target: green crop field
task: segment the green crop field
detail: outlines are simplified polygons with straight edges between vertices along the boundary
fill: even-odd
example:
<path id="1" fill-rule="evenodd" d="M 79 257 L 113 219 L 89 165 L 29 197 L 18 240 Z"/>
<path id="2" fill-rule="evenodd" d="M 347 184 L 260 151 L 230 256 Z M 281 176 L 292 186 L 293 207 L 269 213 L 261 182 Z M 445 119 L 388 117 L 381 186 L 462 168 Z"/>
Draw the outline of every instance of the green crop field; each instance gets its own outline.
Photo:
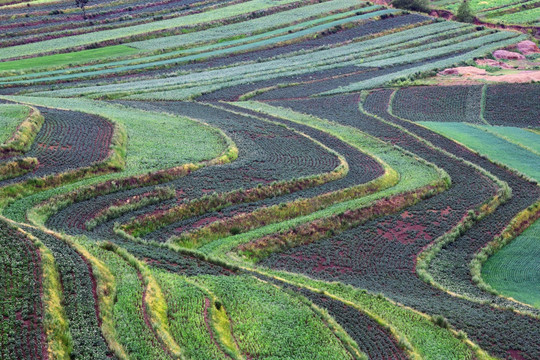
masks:
<path id="1" fill-rule="evenodd" d="M 485 278 L 487 282 L 507 296 L 515 298 L 515 299 L 532 305 L 536 307 L 540 307 L 540 297 L 538 285 L 539 272 L 538 269 L 538 252 L 540 248 L 538 244 L 540 237 L 540 222 L 536 221 L 509 245 L 504 248 L 488 260 L 483 267 L 482 274 Z"/>
<path id="2" fill-rule="evenodd" d="M 469 0 L 470 7 L 474 14 L 480 19 L 488 22 L 508 24 L 520 24 L 530 26 L 537 22 L 540 15 L 539 0 L 520 1 L 514 0 L 491 0 L 487 1 L 481 0 Z M 448 10 L 456 14 L 462 1 L 456 0 L 431 0 L 429 4 L 433 7 Z"/>
<path id="3" fill-rule="evenodd" d="M 501 163 L 534 179 L 540 181 L 540 156 L 536 153 L 496 135 L 493 134 L 491 129 L 497 129 L 497 127 L 488 127 L 476 128 L 467 124 L 461 123 L 455 123 L 419 122 L 423 125 L 433 130 L 459 142 L 481 154 L 486 156 L 494 161 Z"/>
<path id="4" fill-rule="evenodd" d="M 17 105 L 10 105 L 6 104 L 0 106 L 0 143 L 4 143 L 9 140 L 19 125 L 29 114 L 29 108 L 25 106 Z"/>
<path id="5" fill-rule="evenodd" d="M 540 315 L 537 266 L 540 207 L 540 87 L 534 83 L 495 83 L 436 75 L 448 67 L 471 66 L 500 49 L 516 51 L 518 42 L 532 39 L 534 31 L 459 22 L 386 4 L 359 0 L 163 0 L 44 1 L 0 0 L 0 297 L 0 360 L 136 359 L 335 360 L 443 360 L 540 359 Z M 536 2 L 470 1 L 480 21 L 531 26 L 538 8 Z M 534 54 L 521 61 L 504 61 L 535 74 Z M 460 1 L 430 1 L 430 7 L 456 11 Z M 522 72 L 518 68 L 506 71 L 513 76 Z"/>

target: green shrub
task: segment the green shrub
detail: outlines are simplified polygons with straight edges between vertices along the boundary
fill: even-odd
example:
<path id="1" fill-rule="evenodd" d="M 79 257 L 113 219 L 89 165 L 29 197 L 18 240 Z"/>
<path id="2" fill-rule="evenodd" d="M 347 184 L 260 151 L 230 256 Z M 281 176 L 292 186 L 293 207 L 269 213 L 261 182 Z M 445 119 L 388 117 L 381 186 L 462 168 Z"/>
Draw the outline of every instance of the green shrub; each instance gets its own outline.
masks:
<path id="1" fill-rule="evenodd" d="M 459 7 L 456 16 L 456 20 L 463 22 L 472 23 L 474 20 L 475 16 L 472 10 L 468 1 L 464 0 L 460 6 Z"/>
<path id="2" fill-rule="evenodd" d="M 395 0 L 391 2 L 394 7 L 409 10 L 424 12 L 428 12 L 430 9 L 429 5 L 427 0 Z"/>

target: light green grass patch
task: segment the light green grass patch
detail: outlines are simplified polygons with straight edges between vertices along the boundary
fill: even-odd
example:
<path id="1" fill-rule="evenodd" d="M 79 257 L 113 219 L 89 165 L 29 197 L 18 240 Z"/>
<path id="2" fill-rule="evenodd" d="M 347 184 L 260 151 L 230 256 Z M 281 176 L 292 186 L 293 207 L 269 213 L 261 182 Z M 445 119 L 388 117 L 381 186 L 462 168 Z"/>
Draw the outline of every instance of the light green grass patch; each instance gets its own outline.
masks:
<path id="1" fill-rule="evenodd" d="M 167 302 L 172 335 L 180 346 L 187 357 L 195 360 L 218 359 L 229 359 L 215 344 L 208 331 L 205 322 L 204 316 L 205 298 L 209 296 L 199 288 L 184 279 L 182 276 L 162 270 L 152 269 L 152 273 L 158 282 Z"/>
<path id="2" fill-rule="evenodd" d="M 141 51 L 125 45 L 116 45 L 96 49 L 92 49 L 66 53 L 45 56 L 19 60 L 4 62 L 0 62 L 0 72 L 5 71 L 14 72 L 32 69 L 32 70 L 36 69 L 65 66 L 70 65 L 78 65 L 92 62 L 114 57 L 126 56 L 135 54 Z"/>
<path id="3" fill-rule="evenodd" d="M 195 282 L 210 289 L 221 302 L 231 318 L 232 331 L 237 339 L 239 348 L 243 354 L 249 354 L 258 359 L 302 359 L 309 360 L 316 359 L 325 360 L 338 359 L 343 360 L 352 358 L 337 338 L 332 333 L 319 316 L 314 313 L 306 299 L 283 291 L 274 285 L 259 280 L 251 276 L 242 275 L 232 276 L 211 276 L 205 275 L 194 278 Z"/>
<path id="4" fill-rule="evenodd" d="M 27 106 L 12 104 L 6 104 L 4 105 L 0 105 L 0 144 L 2 144 L 9 140 L 21 122 L 24 121 L 29 114 L 30 110 Z"/>
<path id="5" fill-rule="evenodd" d="M 538 155 L 540 155 L 540 134 L 520 128 L 507 126 L 489 126 L 479 125 L 478 127 L 486 131 L 494 134 L 506 140 L 515 144 L 521 145 L 530 151 L 534 152 Z"/>
<path id="6" fill-rule="evenodd" d="M 472 149 L 477 152 L 486 156 L 492 160 L 505 165 L 522 173 L 527 176 L 540 181 L 540 156 L 504 139 L 500 137 L 464 123 L 442 122 L 419 122 L 424 126 L 444 136 L 454 140 Z"/>
<path id="7" fill-rule="evenodd" d="M 509 244 L 488 259 L 484 264 L 482 268 L 482 275 L 483 279 L 502 294 L 513 298 L 517 300 L 534 306 L 540 309 L 540 220 L 538 220 Z"/>
<path id="8" fill-rule="evenodd" d="M 141 306 L 144 306 L 142 297 L 144 284 L 139 278 L 137 270 L 123 258 L 112 251 L 108 251 L 95 245 L 87 245 L 86 247 L 89 252 L 103 262 L 115 277 L 116 287 L 115 302 L 113 312 L 114 324 L 118 341 L 124 348 L 129 355 L 131 359 L 137 360 L 150 359 L 155 359 L 166 360 L 171 358 L 166 355 L 151 328 L 148 327 L 142 315 Z"/>

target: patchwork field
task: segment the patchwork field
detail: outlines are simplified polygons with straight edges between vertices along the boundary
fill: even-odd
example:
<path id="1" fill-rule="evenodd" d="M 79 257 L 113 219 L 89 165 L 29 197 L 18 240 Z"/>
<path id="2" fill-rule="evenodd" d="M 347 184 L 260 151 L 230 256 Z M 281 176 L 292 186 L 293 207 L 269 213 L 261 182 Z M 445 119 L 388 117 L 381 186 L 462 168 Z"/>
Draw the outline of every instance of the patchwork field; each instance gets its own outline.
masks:
<path id="1" fill-rule="evenodd" d="M 88 1 L 81 9 L 68 0 L 0 0 L 0 291 L 0 359 L 528 359 L 540 359 L 540 273 L 538 268 L 540 209 L 540 85 L 467 82 L 458 85 L 410 86 L 447 68 L 466 65 L 529 38 L 525 34 L 452 21 L 363 1 L 333 0 L 246 0 L 120 0 Z M 498 11 L 518 4 L 472 2 L 476 11 Z M 451 9 L 455 2 L 444 1 L 436 4 Z M 508 10 L 503 17 L 522 13 Z"/>
<path id="2" fill-rule="evenodd" d="M 491 0 L 487 1 L 483 0 L 469 0 L 470 7 L 474 14 L 480 19 L 490 22 L 502 24 L 518 24 L 531 26 L 538 26 L 540 23 L 540 2 L 537 0 Z M 459 7 L 462 1 L 456 0 L 430 0 L 430 4 L 435 7 L 445 9 L 457 13 Z"/>

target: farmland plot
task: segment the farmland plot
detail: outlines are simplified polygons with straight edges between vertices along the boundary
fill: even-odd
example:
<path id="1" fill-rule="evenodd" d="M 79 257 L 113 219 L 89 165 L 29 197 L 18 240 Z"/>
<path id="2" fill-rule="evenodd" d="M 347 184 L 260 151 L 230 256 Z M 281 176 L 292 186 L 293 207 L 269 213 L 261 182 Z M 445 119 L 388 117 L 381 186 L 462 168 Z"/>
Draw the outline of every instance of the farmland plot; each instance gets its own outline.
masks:
<path id="1" fill-rule="evenodd" d="M 0 1 L 0 119 L 3 125 L 0 132 L 0 278 L 0 358 L 13 359 L 525 359 L 540 359 L 540 329 L 536 267 L 540 189 L 538 185 L 539 133 L 538 85 L 526 84 L 394 87 L 521 42 L 527 35 L 446 20 L 361 1 L 110 0 L 86 3 L 85 13 L 68 1 Z M 516 19 L 535 12 L 534 2 L 515 3 L 502 1 L 470 3 L 485 18 Z M 437 6 L 453 8 L 456 1 L 437 1 Z"/>

